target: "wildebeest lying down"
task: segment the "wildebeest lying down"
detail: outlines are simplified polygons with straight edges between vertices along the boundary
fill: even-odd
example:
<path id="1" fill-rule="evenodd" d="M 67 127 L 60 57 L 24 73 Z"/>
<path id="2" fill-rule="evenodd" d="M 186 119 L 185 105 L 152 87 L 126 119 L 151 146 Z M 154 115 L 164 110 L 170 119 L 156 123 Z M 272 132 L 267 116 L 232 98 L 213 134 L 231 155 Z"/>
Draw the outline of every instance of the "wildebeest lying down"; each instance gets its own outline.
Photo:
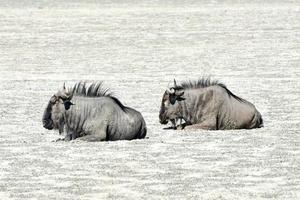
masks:
<path id="1" fill-rule="evenodd" d="M 146 124 L 141 114 L 137 111 L 131 108 L 124 106 L 117 98 L 113 96 L 101 87 L 101 82 L 93 83 L 89 86 L 85 83 L 79 82 L 72 89 L 67 90 L 64 85 L 63 89 L 52 96 L 43 114 L 43 127 L 50 130 L 53 129 L 58 129 L 60 134 L 66 132 L 65 140 L 73 140 L 77 138 L 88 141 L 120 140 L 128 140 L 144 138 L 146 135 Z"/>
<path id="2" fill-rule="evenodd" d="M 257 110 L 253 104 L 235 95 L 223 84 L 216 81 L 212 81 L 209 79 L 203 79 L 203 78 L 196 81 L 188 81 L 177 85 L 174 79 L 174 86 L 165 91 L 162 100 L 159 117 L 161 124 L 167 124 L 170 119 L 172 124 L 172 128 L 176 129 L 178 120 L 185 120 L 184 124 L 179 123 L 180 128 L 191 128 L 212 130 L 237 129 L 250 129 L 263 127 L 263 121 L 261 115 Z"/>

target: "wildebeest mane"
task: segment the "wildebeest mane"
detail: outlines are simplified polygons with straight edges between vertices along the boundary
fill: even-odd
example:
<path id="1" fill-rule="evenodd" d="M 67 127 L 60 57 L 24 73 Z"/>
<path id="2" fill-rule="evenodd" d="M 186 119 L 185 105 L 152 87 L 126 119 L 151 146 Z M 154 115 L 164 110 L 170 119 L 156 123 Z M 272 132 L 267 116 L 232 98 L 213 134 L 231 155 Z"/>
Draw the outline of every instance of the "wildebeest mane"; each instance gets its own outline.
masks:
<path id="1" fill-rule="evenodd" d="M 176 90 L 186 89 L 190 89 L 205 88 L 210 86 L 214 86 L 216 85 L 222 87 L 226 91 L 228 95 L 238 100 L 239 101 L 244 102 L 245 100 L 239 97 L 234 94 L 227 88 L 225 84 L 222 83 L 217 80 L 212 80 L 209 78 L 201 78 L 195 81 L 190 80 L 186 81 L 183 82 L 178 85 L 176 85 L 178 86 L 173 88 Z"/>
<path id="2" fill-rule="evenodd" d="M 95 82 L 89 85 L 85 82 L 79 82 L 75 84 L 75 85 L 71 90 L 73 94 L 73 95 L 78 96 L 95 97 L 112 96 L 112 95 L 109 91 L 109 89 L 105 88 L 102 87 L 102 82 Z"/>
<path id="3" fill-rule="evenodd" d="M 109 90 L 108 88 L 103 88 L 103 82 L 99 81 L 101 82 L 94 82 L 91 84 L 90 85 L 85 82 L 77 82 L 71 90 L 74 96 L 93 97 L 107 97 L 111 98 L 114 102 L 120 106 L 123 111 L 126 107 L 115 97 L 113 95 Z"/>

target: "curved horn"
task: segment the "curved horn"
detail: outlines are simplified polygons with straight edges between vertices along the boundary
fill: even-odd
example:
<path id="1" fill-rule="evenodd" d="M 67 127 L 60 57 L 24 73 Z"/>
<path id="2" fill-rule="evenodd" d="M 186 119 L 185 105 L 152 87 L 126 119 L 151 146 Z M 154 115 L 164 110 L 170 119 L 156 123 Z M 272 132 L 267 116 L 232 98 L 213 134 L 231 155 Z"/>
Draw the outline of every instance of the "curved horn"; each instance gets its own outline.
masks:
<path id="1" fill-rule="evenodd" d="M 169 90 L 169 91 L 171 94 L 175 94 L 176 91 L 174 87 L 171 87 Z"/>
<path id="2" fill-rule="evenodd" d="M 172 94 L 174 94 L 176 92 L 174 88 L 175 87 L 170 87 L 172 88 L 168 88 L 166 89 L 167 93 Z"/>

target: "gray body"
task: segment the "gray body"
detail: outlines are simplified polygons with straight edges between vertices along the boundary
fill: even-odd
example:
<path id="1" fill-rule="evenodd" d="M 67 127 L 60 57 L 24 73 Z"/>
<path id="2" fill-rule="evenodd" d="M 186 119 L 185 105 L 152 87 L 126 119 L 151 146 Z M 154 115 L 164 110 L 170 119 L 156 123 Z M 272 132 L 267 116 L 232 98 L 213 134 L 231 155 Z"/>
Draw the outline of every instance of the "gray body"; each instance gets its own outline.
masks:
<path id="1" fill-rule="evenodd" d="M 90 87 L 86 87 L 84 83 L 79 83 L 66 95 L 66 91 L 61 91 L 54 95 L 63 97 L 58 99 L 54 105 L 50 100 L 43 116 L 43 124 L 46 129 L 58 129 L 61 135 L 64 131 L 66 135 L 65 140 L 70 140 L 78 138 L 83 140 L 92 141 L 117 140 L 128 140 L 144 138 L 146 135 L 146 124 L 141 114 L 137 111 L 131 108 L 123 106 L 120 101 L 114 97 L 106 93 L 107 91 L 101 91 L 100 83 L 91 85 Z M 69 109 L 65 107 L 66 102 L 71 102 Z"/>
<path id="2" fill-rule="evenodd" d="M 184 119 L 186 128 L 194 128 L 214 130 L 235 129 L 250 129 L 263 127 L 263 121 L 261 115 L 252 103 L 249 102 L 236 96 L 227 89 L 225 85 L 217 82 L 212 82 L 209 80 L 202 79 L 197 82 L 186 82 L 179 86 L 175 84 L 173 88 L 173 92 L 166 91 L 163 97 L 160 114 L 159 116 L 161 124 L 166 124 L 170 120 L 175 128 L 176 121 L 179 119 Z M 177 100 L 170 102 L 170 97 Z"/>

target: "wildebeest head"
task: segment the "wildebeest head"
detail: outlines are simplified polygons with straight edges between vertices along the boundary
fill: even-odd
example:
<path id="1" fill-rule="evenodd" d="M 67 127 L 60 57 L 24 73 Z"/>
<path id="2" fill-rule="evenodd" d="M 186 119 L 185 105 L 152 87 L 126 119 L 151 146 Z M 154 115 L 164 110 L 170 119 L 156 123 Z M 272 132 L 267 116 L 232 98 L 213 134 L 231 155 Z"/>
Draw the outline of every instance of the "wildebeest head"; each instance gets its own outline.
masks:
<path id="1" fill-rule="evenodd" d="M 58 129 L 60 134 L 63 133 L 64 125 L 64 114 L 66 110 L 70 109 L 71 106 L 74 105 L 71 101 L 73 92 L 68 91 L 65 86 L 65 84 L 64 83 L 63 89 L 59 91 L 51 97 L 46 108 L 44 112 L 42 121 L 43 123 L 43 127 L 50 130 L 54 129 Z"/>
<path id="2" fill-rule="evenodd" d="M 180 117 L 182 117 L 182 108 L 180 103 L 178 102 L 186 99 L 184 97 L 183 99 L 184 92 L 185 91 L 183 91 L 177 87 L 175 79 L 174 80 L 174 87 L 172 87 L 166 90 L 162 98 L 161 106 L 159 115 L 159 119 L 161 124 L 167 124 L 169 120 L 174 120 Z"/>

